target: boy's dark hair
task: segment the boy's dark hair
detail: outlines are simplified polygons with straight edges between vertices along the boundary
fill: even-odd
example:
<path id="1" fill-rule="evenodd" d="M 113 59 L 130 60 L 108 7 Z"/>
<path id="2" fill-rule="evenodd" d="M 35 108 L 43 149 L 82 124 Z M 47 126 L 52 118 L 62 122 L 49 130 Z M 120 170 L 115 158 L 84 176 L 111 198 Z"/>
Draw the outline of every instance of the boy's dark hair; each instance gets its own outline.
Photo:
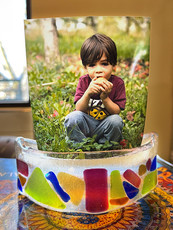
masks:
<path id="1" fill-rule="evenodd" d="M 82 62 L 82 63 L 85 67 L 89 64 L 95 63 L 96 62 L 100 60 L 104 52 L 106 54 L 107 60 L 111 65 L 115 66 L 117 62 L 117 49 L 115 44 L 113 40 L 109 37 L 103 34 L 101 34 L 97 33 L 85 40 L 81 48 L 80 54 Z"/>

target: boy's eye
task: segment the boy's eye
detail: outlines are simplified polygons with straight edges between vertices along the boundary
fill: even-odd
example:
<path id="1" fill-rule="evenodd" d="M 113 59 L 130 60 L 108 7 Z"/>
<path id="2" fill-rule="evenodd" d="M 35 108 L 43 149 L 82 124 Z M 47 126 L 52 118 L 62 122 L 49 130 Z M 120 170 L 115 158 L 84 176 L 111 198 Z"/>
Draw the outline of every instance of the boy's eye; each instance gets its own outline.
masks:
<path id="1" fill-rule="evenodd" d="M 110 64 L 108 62 L 104 62 L 103 61 L 102 65 L 106 66 Z"/>
<path id="2" fill-rule="evenodd" d="M 95 65 L 96 64 L 92 63 L 87 66 L 91 67 L 94 67 Z"/>

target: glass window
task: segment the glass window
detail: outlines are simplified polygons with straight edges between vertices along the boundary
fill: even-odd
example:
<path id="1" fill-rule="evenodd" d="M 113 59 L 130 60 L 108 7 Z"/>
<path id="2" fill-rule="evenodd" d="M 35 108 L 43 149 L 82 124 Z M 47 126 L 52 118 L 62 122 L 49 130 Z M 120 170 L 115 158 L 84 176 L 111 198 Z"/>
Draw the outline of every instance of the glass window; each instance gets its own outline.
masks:
<path id="1" fill-rule="evenodd" d="M 26 62 L 25 40 L 24 31 L 24 19 L 29 18 L 29 12 L 28 8 L 29 6 L 29 2 L 24 0 L 1 0 L 0 3 L 0 105 L 8 105 L 15 104 L 13 105 L 19 104 L 21 105 L 29 103 L 29 96 L 27 75 Z"/>

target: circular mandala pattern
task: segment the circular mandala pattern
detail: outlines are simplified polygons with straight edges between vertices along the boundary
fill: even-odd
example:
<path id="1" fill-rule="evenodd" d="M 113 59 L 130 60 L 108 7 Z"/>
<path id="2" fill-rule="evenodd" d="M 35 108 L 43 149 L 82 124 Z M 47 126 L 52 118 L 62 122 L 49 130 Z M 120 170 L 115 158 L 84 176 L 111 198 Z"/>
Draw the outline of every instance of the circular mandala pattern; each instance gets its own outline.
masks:
<path id="1" fill-rule="evenodd" d="M 100 219 L 96 216 L 94 216 L 90 215 L 92 216 L 87 216 L 83 218 L 78 218 L 77 221 L 78 223 L 83 224 L 94 224 L 98 222 L 99 220 Z"/>
<path id="2" fill-rule="evenodd" d="M 71 213 L 65 213 L 55 212 L 47 209 L 43 209 L 43 208 L 33 203 L 26 198 L 25 198 L 20 201 L 25 207 L 25 216 L 29 225 L 31 229 L 65 229 L 63 230 L 70 229 L 72 230 L 75 229 L 81 230 L 90 229 L 94 230 L 99 229 L 112 229 L 117 230 L 121 228 L 126 229 L 130 229 L 129 227 L 136 225 L 138 220 L 142 218 L 141 212 L 138 213 L 138 205 L 136 204 L 127 207 L 119 210 L 98 215 L 89 214 Z M 28 206 L 27 200 L 30 204 Z M 137 214 L 138 216 L 137 221 L 136 218 Z"/>

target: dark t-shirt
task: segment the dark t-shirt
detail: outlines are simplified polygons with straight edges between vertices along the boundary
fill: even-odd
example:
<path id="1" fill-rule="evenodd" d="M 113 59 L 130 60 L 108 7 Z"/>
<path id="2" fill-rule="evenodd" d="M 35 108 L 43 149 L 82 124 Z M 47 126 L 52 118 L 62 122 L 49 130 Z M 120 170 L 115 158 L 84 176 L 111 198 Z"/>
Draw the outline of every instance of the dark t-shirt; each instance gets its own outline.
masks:
<path id="1" fill-rule="evenodd" d="M 112 76 L 109 79 L 109 80 L 113 85 L 113 87 L 111 93 L 109 94 L 109 98 L 120 107 L 121 111 L 125 109 L 126 97 L 124 81 L 119 77 L 114 75 L 110 75 Z M 104 108 L 104 106 L 101 101 L 99 95 L 93 95 L 89 102 L 89 106 L 90 108 L 88 113 L 96 119 L 101 120 L 105 118 L 105 117 L 109 115 L 108 111 Z M 87 75 L 81 76 L 79 79 L 79 80 L 76 91 L 75 96 L 74 102 L 76 103 L 83 95 L 88 87 L 91 81 L 91 79 L 88 74 Z"/>

